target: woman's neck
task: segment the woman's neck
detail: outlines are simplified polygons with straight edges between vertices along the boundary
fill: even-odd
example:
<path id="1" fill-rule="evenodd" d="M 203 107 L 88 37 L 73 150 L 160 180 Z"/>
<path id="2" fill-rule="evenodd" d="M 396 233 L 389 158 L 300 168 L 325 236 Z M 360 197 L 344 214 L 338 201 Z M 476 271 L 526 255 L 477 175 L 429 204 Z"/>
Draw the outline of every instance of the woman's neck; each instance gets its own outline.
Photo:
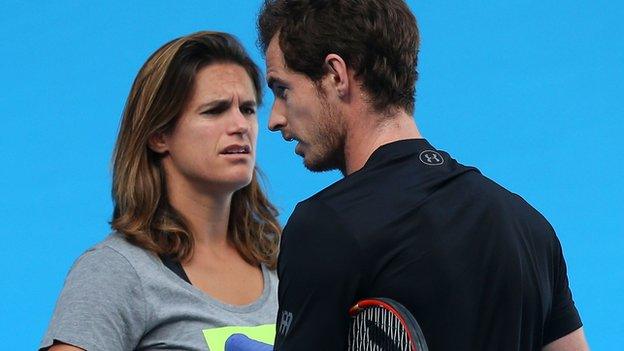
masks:
<path id="1" fill-rule="evenodd" d="M 208 245 L 214 247 L 227 245 L 227 234 L 231 202 L 233 193 L 229 192 L 220 192 L 202 191 L 193 187 L 189 183 L 177 181 L 179 182 L 168 182 L 168 195 L 171 206 L 181 213 L 188 225 L 197 245 Z"/>

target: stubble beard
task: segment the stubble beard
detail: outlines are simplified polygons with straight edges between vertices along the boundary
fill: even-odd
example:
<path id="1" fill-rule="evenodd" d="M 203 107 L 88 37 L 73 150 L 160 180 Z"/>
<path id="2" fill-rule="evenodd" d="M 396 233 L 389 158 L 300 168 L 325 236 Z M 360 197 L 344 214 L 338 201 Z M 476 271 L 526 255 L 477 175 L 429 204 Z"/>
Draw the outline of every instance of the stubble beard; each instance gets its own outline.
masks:
<path id="1" fill-rule="evenodd" d="M 344 174 L 346 167 L 344 152 L 345 142 L 345 133 L 344 120 L 341 114 L 334 108 L 328 104 L 321 95 L 319 99 L 322 107 L 318 125 L 314 128 L 314 135 L 310 138 L 309 143 L 310 150 L 305 156 L 303 162 L 305 167 L 312 172 L 323 172 L 338 169 Z"/>

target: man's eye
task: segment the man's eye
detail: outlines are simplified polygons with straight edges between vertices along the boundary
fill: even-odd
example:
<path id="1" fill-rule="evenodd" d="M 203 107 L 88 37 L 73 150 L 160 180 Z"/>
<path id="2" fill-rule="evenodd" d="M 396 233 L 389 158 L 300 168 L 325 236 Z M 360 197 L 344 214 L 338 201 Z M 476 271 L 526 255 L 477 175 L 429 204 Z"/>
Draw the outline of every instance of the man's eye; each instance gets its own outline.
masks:
<path id="1" fill-rule="evenodd" d="M 274 90 L 274 94 L 276 97 L 284 99 L 286 96 L 286 88 L 282 86 L 277 86 Z"/>

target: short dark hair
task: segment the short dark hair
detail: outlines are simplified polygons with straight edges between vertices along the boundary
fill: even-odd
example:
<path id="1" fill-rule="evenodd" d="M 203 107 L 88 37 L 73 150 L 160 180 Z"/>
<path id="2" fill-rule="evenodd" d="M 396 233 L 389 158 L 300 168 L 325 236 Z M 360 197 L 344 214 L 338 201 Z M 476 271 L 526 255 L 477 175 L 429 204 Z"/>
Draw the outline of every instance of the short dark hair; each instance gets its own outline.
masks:
<path id="1" fill-rule="evenodd" d="M 279 45 L 284 54 L 286 65 L 294 71 L 303 73 L 316 83 L 325 73 L 323 62 L 328 54 L 335 53 L 342 57 L 361 80 L 364 90 L 369 94 L 373 107 L 378 111 L 385 111 L 393 107 L 401 107 L 411 114 L 414 109 L 415 83 L 417 79 L 417 58 L 419 43 L 419 35 L 416 20 L 406 3 L 402 0 L 265 0 L 258 18 L 259 45 L 265 53 L 272 38 L 279 34 Z"/>

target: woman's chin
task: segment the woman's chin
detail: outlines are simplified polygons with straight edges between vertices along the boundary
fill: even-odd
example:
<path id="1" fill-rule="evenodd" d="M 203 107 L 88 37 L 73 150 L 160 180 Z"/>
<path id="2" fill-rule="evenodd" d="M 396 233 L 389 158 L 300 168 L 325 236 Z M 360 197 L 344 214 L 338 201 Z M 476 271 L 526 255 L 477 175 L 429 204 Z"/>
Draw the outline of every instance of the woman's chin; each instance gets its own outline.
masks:
<path id="1" fill-rule="evenodd" d="M 251 183 L 253 174 L 237 174 L 222 180 L 223 185 L 232 191 L 236 191 L 241 189 L 245 187 Z"/>

